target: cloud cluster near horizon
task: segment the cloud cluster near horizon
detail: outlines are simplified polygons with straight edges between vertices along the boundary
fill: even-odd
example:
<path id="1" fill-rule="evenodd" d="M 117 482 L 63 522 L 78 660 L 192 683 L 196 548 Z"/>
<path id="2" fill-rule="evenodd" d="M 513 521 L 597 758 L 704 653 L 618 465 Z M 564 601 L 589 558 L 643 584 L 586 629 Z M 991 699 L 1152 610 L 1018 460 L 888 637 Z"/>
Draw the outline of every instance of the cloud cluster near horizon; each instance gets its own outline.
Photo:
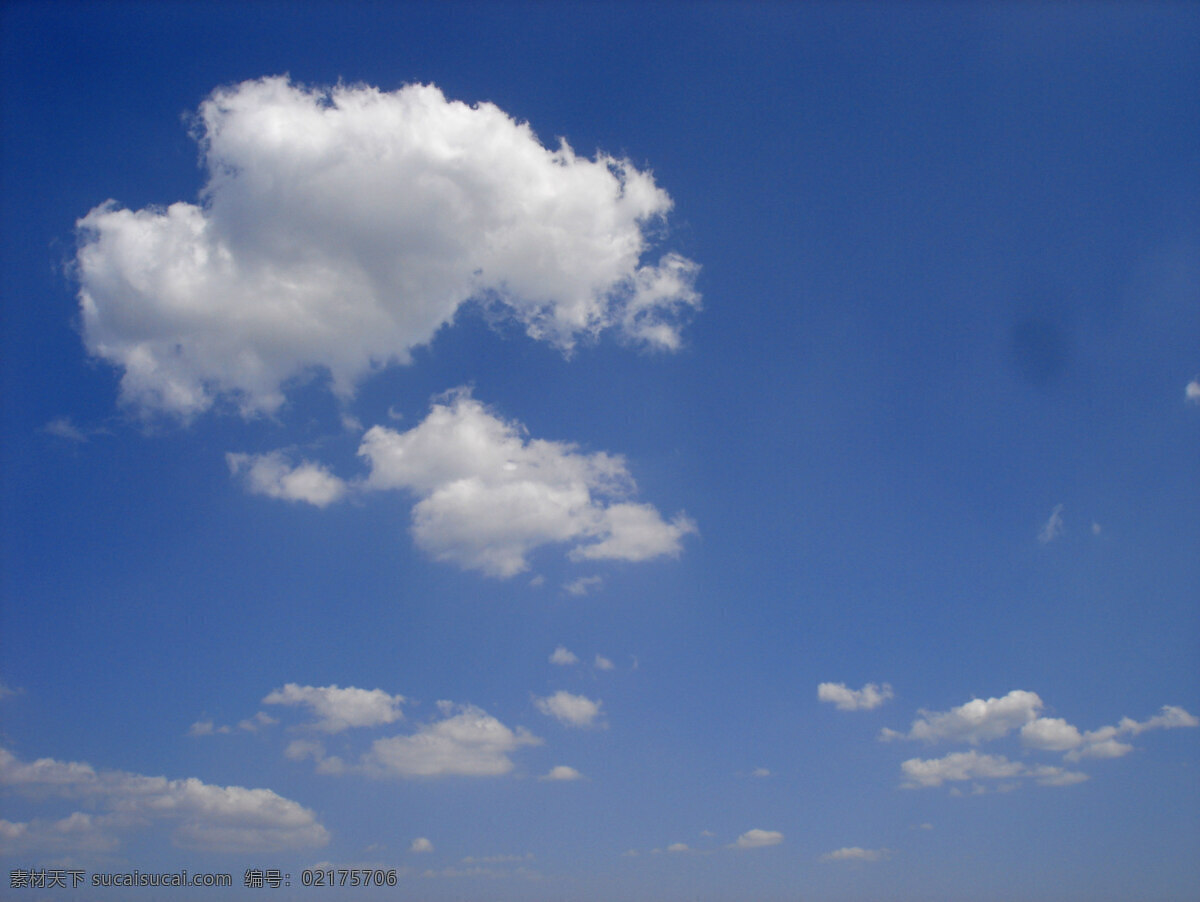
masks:
<path id="1" fill-rule="evenodd" d="M 269 790 L 206 784 L 195 778 L 171 780 L 119 771 L 98 771 L 86 763 L 57 761 L 48 757 L 24 763 L 6 749 L 0 748 L 0 786 L 37 799 L 57 798 L 77 801 L 86 809 L 57 820 L 38 819 L 17 823 L 0 819 L 0 842 L 5 852 L 26 849 L 51 849 L 66 853 L 111 852 L 119 847 L 122 833 L 159 822 L 178 823 L 172 835 L 176 844 L 188 848 L 223 851 L 266 851 L 318 847 L 326 844 L 330 836 L 312 811 Z"/>
<path id="2" fill-rule="evenodd" d="M 936 744 L 942 742 L 960 742 L 975 746 L 1017 733 L 1024 748 L 1035 751 L 1064 753 L 1064 760 L 1075 763 L 1085 758 L 1118 758 L 1134 750 L 1132 745 L 1117 739 L 1122 736 L 1135 736 L 1150 730 L 1200 726 L 1200 720 L 1179 706 L 1163 706 L 1159 714 L 1140 722 L 1124 716 L 1117 724 L 1083 732 L 1062 718 L 1043 717 L 1044 702 L 1037 693 L 1015 689 L 1004 696 L 985 699 L 977 698 L 944 712 L 919 711 L 906 734 L 885 727 L 879 735 L 881 741 L 908 740 Z M 984 754 L 975 748 L 934 759 L 911 758 L 901 763 L 905 788 L 936 787 L 948 782 L 984 779 L 1013 779 L 1030 778 L 1043 785 L 1068 786 L 1089 779 L 1087 774 L 1049 765 L 1032 765 L 1010 760 L 1002 755 Z"/>
<path id="3" fill-rule="evenodd" d="M 161 411 L 187 419 L 225 400 L 247 416 L 279 410 L 289 383 L 322 368 L 338 397 L 347 398 L 370 371 L 405 362 L 467 303 L 478 300 L 521 325 L 530 336 L 566 350 L 608 329 L 634 344 L 668 350 L 679 348 L 681 316 L 700 304 L 694 286 L 698 264 L 672 252 L 648 263 L 647 227 L 665 217 L 673 204 L 651 174 L 601 152 L 593 159 L 578 157 L 564 140 L 554 151 L 543 146 L 531 129 L 491 104 L 450 101 L 433 85 L 409 85 L 389 93 L 363 84 L 312 89 L 273 76 L 215 90 L 201 105 L 194 126 L 208 174 L 199 201 L 133 211 L 109 200 L 80 219 L 76 261 L 83 336 L 88 352 L 120 368 L 122 400 L 143 412 Z"/>

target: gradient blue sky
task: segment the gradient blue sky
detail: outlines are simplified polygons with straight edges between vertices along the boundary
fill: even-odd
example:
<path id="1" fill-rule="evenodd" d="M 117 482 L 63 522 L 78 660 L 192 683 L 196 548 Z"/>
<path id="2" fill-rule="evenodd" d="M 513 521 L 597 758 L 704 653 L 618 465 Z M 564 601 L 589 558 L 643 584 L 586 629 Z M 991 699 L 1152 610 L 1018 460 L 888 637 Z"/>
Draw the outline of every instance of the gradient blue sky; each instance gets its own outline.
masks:
<path id="1" fill-rule="evenodd" d="M 1200 884 L 1200 100 L 1200 11 L 1190 4 L 4 4 L 0 11 L 0 232 L 3 362 L 0 839 L 5 891 L 11 868 L 231 871 L 239 889 L 186 891 L 181 897 L 331 898 L 298 882 L 303 867 L 396 867 L 398 890 L 356 890 L 371 898 L 570 900 L 1188 900 Z M 290 872 L 291 889 L 241 890 L 249 867 Z"/>

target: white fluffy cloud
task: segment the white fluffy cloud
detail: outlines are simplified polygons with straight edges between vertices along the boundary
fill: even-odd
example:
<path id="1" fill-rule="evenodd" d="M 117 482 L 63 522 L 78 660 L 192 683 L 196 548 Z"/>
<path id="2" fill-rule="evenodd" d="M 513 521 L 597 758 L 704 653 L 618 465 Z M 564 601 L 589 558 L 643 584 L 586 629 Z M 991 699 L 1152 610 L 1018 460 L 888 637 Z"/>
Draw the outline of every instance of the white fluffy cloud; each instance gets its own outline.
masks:
<path id="1" fill-rule="evenodd" d="M 608 658 L 597 653 L 594 658 L 594 668 L 601 671 L 612 671 L 615 667 L 614 663 Z"/>
<path id="2" fill-rule="evenodd" d="M 745 849 L 759 848 L 777 845 L 783 842 L 784 837 L 781 832 L 754 828 L 744 833 L 732 844 L 734 848 Z"/>
<path id="3" fill-rule="evenodd" d="M 572 767 L 564 765 L 559 765 L 554 767 L 546 774 L 539 778 L 544 781 L 575 781 L 583 778 L 579 771 Z"/>
<path id="4" fill-rule="evenodd" d="M 373 776 L 432 777 L 451 775 L 474 776 L 495 776 L 509 773 L 515 765 L 508 756 L 522 746 L 540 744 L 541 740 L 519 727 L 514 731 L 481 709 L 472 705 L 456 706 L 448 702 L 438 702 L 444 719 L 422 726 L 415 734 L 377 739 L 364 757 L 364 769 Z"/>
<path id="5" fill-rule="evenodd" d="M 178 823 L 172 836 L 177 845 L 207 850 L 270 851 L 324 846 L 330 836 L 311 811 L 268 790 L 206 784 L 195 778 L 174 780 L 119 771 L 97 771 L 88 764 L 43 758 L 25 764 L 7 750 L 0 748 L 0 784 L 35 798 L 56 797 L 81 801 L 92 811 L 75 813 L 59 821 L 34 821 L 23 825 L 6 822 L 0 833 L 25 847 L 92 851 L 116 848 L 119 832 L 163 821 Z"/>
<path id="6" fill-rule="evenodd" d="M 998 738 L 1035 720 L 1043 707 L 1043 702 L 1035 692 L 1015 690 L 1000 698 L 974 699 L 947 712 L 920 711 L 907 735 L 886 729 L 880 734 L 884 740 L 902 738 L 926 741 L 932 743 L 939 741 L 961 741 L 973 744 Z"/>
<path id="7" fill-rule="evenodd" d="M 1185 389 L 1185 400 L 1192 403 L 1200 404 L 1200 379 L 1194 379 L 1188 383 Z"/>
<path id="8" fill-rule="evenodd" d="M 902 784 L 905 788 L 923 788 L 940 786 L 945 782 L 959 782 L 968 780 L 1033 778 L 1042 785 L 1069 785 L 1087 780 L 1087 775 L 1051 766 L 1031 766 L 1009 760 L 1003 756 L 982 754 L 975 750 L 954 753 L 938 759 L 921 759 L 915 758 L 904 761 L 901 766 L 906 781 Z"/>
<path id="9" fill-rule="evenodd" d="M 890 857 L 891 851 L 887 849 L 865 849 L 861 847 L 844 847 L 832 852 L 822 855 L 822 860 L 828 862 L 853 861 L 876 862 Z"/>
<path id="10" fill-rule="evenodd" d="M 1062 535 L 1064 531 L 1064 525 L 1062 516 L 1064 505 L 1060 503 L 1053 508 L 1050 517 L 1044 525 L 1039 533 L 1039 541 L 1043 544 L 1048 544 Z"/>
<path id="11" fill-rule="evenodd" d="M 582 454 L 571 444 L 527 438 L 521 424 L 502 420 L 460 388 L 444 403 L 435 403 L 425 421 L 404 433 L 377 425 L 366 433 L 359 451 L 372 468 L 364 487 L 375 490 L 403 489 L 420 498 L 412 511 L 412 533 L 418 545 L 434 558 L 503 579 L 528 569 L 527 555 L 543 545 L 575 542 L 572 558 L 639 560 L 680 553 L 682 536 L 695 531 L 695 525 L 681 513 L 668 524 L 652 506 L 625 502 L 637 490 L 622 458 L 602 452 Z"/>
<path id="12" fill-rule="evenodd" d="M 1135 736 L 1148 730 L 1200 726 L 1200 721 L 1179 706 L 1163 706 L 1159 714 L 1141 723 L 1125 716 L 1114 726 L 1107 726 L 1085 733 L 1061 718 L 1040 718 L 1025 725 L 1021 731 L 1022 743 L 1028 747 L 1045 750 L 1066 752 L 1066 760 L 1077 761 L 1083 758 L 1119 758 L 1134 750 L 1132 745 L 1118 740 L 1119 736 Z"/>
<path id="13" fill-rule="evenodd" d="M 346 494 L 347 486 L 343 481 L 321 465 L 306 461 L 293 466 L 281 452 L 272 452 L 267 454 L 251 455 L 240 453 L 227 453 L 226 459 L 231 475 L 241 475 L 249 492 L 283 500 L 302 501 L 321 508 L 339 500 Z"/>
<path id="14" fill-rule="evenodd" d="M 1027 723 L 1022 727 L 1020 732 L 1022 743 L 1031 748 L 1053 751 L 1064 751 L 1075 748 L 1081 744 L 1083 740 L 1079 730 L 1062 718 L 1048 718 L 1042 717 Z"/>
<path id="15" fill-rule="evenodd" d="M 434 847 L 432 843 L 428 838 L 422 837 L 417 837 L 412 842 L 409 851 L 415 853 L 428 853 L 433 851 Z"/>
<path id="16" fill-rule="evenodd" d="M 1200 726 L 1200 720 L 1179 706 L 1163 706 L 1159 714 L 1141 722 L 1125 717 L 1116 725 L 1084 732 L 1062 718 L 1042 717 L 1043 702 L 1036 693 L 1015 690 L 1000 698 L 976 699 L 946 712 L 920 711 L 908 734 L 886 729 L 879 735 L 882 740 L 905 739 L 911 740 L 964 742 L 973 745 L 1001 738 L 1016 730 L 1025 749 L 1064 753 L 1064 760 L 1074 762 L 1084 758 L 1116 758 L 1132 752 L 1134 746 L 1119 739 L 1150 730 Z M 1033 779 L 1044 785 L 1070 785 L 1088 779 L 1087 775 L 1059 767 L 1026 764 L 972 750 L 934 759 L 908 759 L 901 766 L 907 788 L 937 786 L 945 782 L 990 779 Z M 975 791 L 986 791 L 978 784 Z"/>
<path id="17" fill-rule="evenodd" d="M 519 322 L 530 335 L 569 350 L 578 340 L 611 328 L 629 341 L 667 350 L 680 346 L 680 316 L 700 303 L 693 286 L 698 266 L 674 253 L 649 262 L 646 226 L 665 217 L 672 203 L 650 174 L 602 153 L 593 160 L 577 157 L 565 141 L 555 150 L 544 148 L 530 128 L 491 104 L 448 101 L 435 86 L 410 85 L 389 93 L 362 84 L 310 89 L 276 76 L 218 89 L 201 105 L 195 124 L 209 178 L 197 203 L 132 211 L 109 200 L 79 220 L 80 245 L 76 260 L 84 341 L 90 352 L 120 368 L 125 402 L 189 417 L 228 397 L 246 413 L 277 410 L 287 383 L 320 366 L 329 372 L 334 391 L 346 397 L 365 374 L 388 363 L 403 363 L 470 299 L 482 300 Z"/>
<path id="18" fill-rule="evenodd" d="M 548 697 L 535 699 L 536 706 L 542 713 L 555 718 L 565 725 L 576 727 L 590 727 L 596 724 L 601 714 L 601 702 L 592 700 L 582 695 L 577 695 L 561 690 Z"/>
<path id="19" fill-rule="evenodd" d="M 881 686 L 871 683 L 865 684 L 861 690 L 852 690 L 842 683 L 832 683 L 826 682 L 818 685 L 818 700 L 834 703 L 839 710 L 872 710 L 893 697 L 892 687 L 886 683 Z"/>
<path id="20" fill-rule="evenodd" d="M 578 663 L 578 657 L 563 646 L 558 646 L 552 654 L 549 659 L 551 663 L 562 666 L 570 666 Z"/>
<path id="21" fill-rule="evenodd" d="M 282 688 L 271 692 L 263 700 L 264 704 L 296 706 L 307 706 L 319 717 L 313 728 L 333 734 L 353 727 L 367 727 L 390 723 L 404 719 L 400 707 L 406 701 L 402 695 L 390 695 L 380 689 L 369 690 L 352 687 L 341 688 L 336 685 L 321 687 L 305 686 L 289 683 Z"/>

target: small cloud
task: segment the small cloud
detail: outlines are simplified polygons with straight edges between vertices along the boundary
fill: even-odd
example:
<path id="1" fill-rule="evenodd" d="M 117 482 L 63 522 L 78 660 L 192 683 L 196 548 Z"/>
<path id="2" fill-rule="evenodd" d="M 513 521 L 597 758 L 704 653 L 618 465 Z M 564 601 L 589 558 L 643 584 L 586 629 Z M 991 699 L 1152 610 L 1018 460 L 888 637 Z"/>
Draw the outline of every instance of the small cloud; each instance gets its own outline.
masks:
<path id="1" fill-rule="evenodd" d="M 622 853 L 622 857 L 638 857 L 640 854 L 638 850 L 634 849 L 630 849 Z"/>
<path id="2" fill-rule="evenodd" d="M 818 700 L 834 703 L 839 710 L 872 710 L 894 697 L 892 687 L 886 683 L 881 686 L 874 683 L 868 683 L 859 690 L 852 690 L 842 683 L 826 683 L 818 684 Z"/>
<path id="3" fill-rule="evenodd" d="M 73 424 L 68 416 L 53 418 L 43 426 L 43 431 L 50 435 L 72 442 L 83 443 L 89 440 L 87 434 Z"/>
<path id="4" fill-rule="evenodd" d="M 534 588 L 542 586 L 545 582 L 545 577 L 539 574 L 531 579 L 529 585 Z"/>
<path id="5" fill-rule="evenodd" d="M 290 760 L 300 761 L 310 758 L 315 762 L 315 772 L 330 775 L 337 775 L 345 773 L 348 769 L 340 757 L 326 755 L 324 747 L 319 741 L 298 739 L 291 742 L 284 750 L 284 756 Z"/>
<path id="6" fill-rule="evenodd" d="M 1185 400 L 1190 403 L 1200 404 L 1200 377 L 1189 382 L 1185 389 Z"/>
<path id="7" fill-rule="evenodd" d="M 773 776 L 770 770 L 764 767 L 757 767 L 751 772 L 751 776 L 757 778 L 767 778 Z"/>
<path id="8" fill-rule="evenodd" d="M 934 829 L 933 825 L 927 822 L 917 825 L 915 825 L 914 829 L 918 829 L 924 831 L 930 831 Z"/>
<path id="9" fill-rule="evenodd" d="M 575 769 L 569 766 L 559 765 L 554 767 L 546 774 L 538 779 L 545 781 L 573 781 L 582 779 L 582 775 Z"/>
<path id="10" fill-rule="evenodd" d="M 759 848 L 777 845 L 783 842 L 784 837 L 781 832 L 764 830 L 755 828 L 744 833 L 732 844 L 732 848 L 745 849 Z"/>
<path id="11" fill-rule="evenodd" d="M 827 862 L 856 861 L 873 862 L 887 859 L 891 855 L 891 850 L 886 849 L 866 849 L 859 847 L 845 847 L 822 855 L 822 860 Z"/>
<path id="12" fill-rule="evenodd" d="M 353 432 L 360 432 L 364 431 L 362 422 L 357 417 L 344 412 L 341 416 L 341 424 L 346 431 Z"/>
<path id="13" fill-rule="evenodd" d="M 322 509 L 341 499 L 349 489 L 346 483 L 322 465 L 306 461 L 294 466 L 281 451 L 264 454 L 226 453 L 226 463 L 232 476 L 241 477 L 248 492 L 282 500 L 307 503 Z"/>
<path id="14" fill-rule="evenodd" d="M 434 851 L 434 847 L 432 843 L 428 838 L 422 837 L 418 837 L 413 840 L 410 846 L 409 851 L 413 853 L 429 853 Z"/>
<path id="15" fill-rule="evenodd" d="M 405 719 L 400 707 L 407 700 L 401 695 L 391 695 L 380 689 L 368 690 L 355 687 L 342 688 L 336 685 L 322 687 L 304 686 L 289 682 L 282 689 L 274 690 L 263 699 L 263 704 L 309 707 L 318 717 L 312 728 L 333 734 L 354 727 L 368 727 L 391 723 Z M 256 729 L 253 725 L 246 729 Z"/>
<path id="16" fill-rule="evenodd" d="M 554 651 L 549 659 L 551 663 L 562 666 L 567 666 L 576 664 L 579 660 L 577 656 L 566 648 L 560 645 Z"/>
<path id="17" fill-rule="evenodd" d="M 581 695 L 577 695 L 561 690 L 546 698 L 535 698 L 535 704 L 542 713 L 555 718 L 565 725 L 575 727 L 590 727 L 596 724 L 597 719 L 601 714 L 601 702 Z"/>
<path id="18" fill-rule="evenodd" d="M 425 778 L 455 775 L 478 777 L 501 776 L 511 772 L 515 765 L 509 756 L 521 747 L 541 744 L 542 740 L 520 727 L 511 729 L 475 705 L 458 705 L 444 700 L 437 703 L 443 719 L 423 725 L 415 733 L 374 740 L 369 752 L 363 756 L 362 770 L 369 776 L 384 777 Z"/>
<path id="19" fill-rule="evenodd" d="M 1097 521 L 1093 521 L 1091 525 L 1091 531 L 1094 536 L 1099 536 L 1103 530 L 1101 526 Z"/>
<path id="20" fill-rule="evenodd" d="M 601 655 L 595 655 L 594 664 L 595 669 L 603 671 L 608 671 L 613 670 L 615 666 L 611 660 Z"/>
<path id="21" fill-rule="evenodd" d="M 1064 531 L 1064 527 L 1062 514 L 1064 507 L 1063 503 L 1058 503 L 1053 509 L 1049 518 L 1042 528 L 1038 537 L 1039 542 L 1043 544 L 1048 544 L 1061 536 Z"/>
<path id="22" fill-rule="evenodd" d="M 670 853 L 681 853 L 690 851 L 690 847 L 685 843 L 673 843 L 667 847 L 666 851 Z"/>
<path id="23" fill-rule="evenodd" d="M 248 732 L 257 732 L 259 729 L 279 723 L 278 719 L 266 714 L 265 712 L 259 711 L 251 718 L 244 719 L 238 723 L 238 728 Z"/>
<path id="24" fill-rule="evenodd" d="M 588 577 L 581 577 L 565 584 L 563 587 L 566 592 L 574 596 L 584 596 L 603 585 L 603 578 L 599 576 L 590 576 Z"/>
<path id="25" fill-rule="evenodd" d="M 211 719 L 206 721 L 198 721 L 192 724 L 188 731 L 187 735 L 195 737 L 219 734 L 227 734 L 233 731 L 229 726 L 223 726 L 217 727 Z"/>

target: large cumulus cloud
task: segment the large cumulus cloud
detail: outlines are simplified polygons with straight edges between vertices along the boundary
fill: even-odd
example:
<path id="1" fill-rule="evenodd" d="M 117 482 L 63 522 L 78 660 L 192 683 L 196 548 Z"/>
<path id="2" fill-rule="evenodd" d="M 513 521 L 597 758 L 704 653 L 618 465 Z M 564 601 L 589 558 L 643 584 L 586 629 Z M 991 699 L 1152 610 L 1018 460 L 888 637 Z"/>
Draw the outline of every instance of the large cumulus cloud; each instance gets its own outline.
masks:
<path id="1" fill-rule="evenodd" d="M 614 157 L 579 158 L 564 141 L 555 149 L 544 148 L 531 129 L 495 106 L 448 101 L 435 86 L 410 85 L 389 93 L 366 85 L 310 89 L 275 76 L 216 90 L 200 107 L 195 126 L 209 177 L 198 202 L 130 211 L 109 200 L 81 218 L 76 263 L 84 340 L 89 351 L 120 368 L 122 398 L 138 408 L 191 417 L 224 397 L 249 414 L 275 411 L 282 403 L 287 382 L 320 367 L 328 371 L 334 391 L 346 397 L 371 369 L 405 361 L 470 299 L 492 304 L 520 323 L 530 335 L 569 350 L 579 340 L 610 328 L 631 342 L 669 350 L 680 345 L 679 315 L 700 302 L 693 288 L 697 264 L 673 253 L 648 262 L 646 227 L 666 214 L 672 203 L 650 174 Z"/>

